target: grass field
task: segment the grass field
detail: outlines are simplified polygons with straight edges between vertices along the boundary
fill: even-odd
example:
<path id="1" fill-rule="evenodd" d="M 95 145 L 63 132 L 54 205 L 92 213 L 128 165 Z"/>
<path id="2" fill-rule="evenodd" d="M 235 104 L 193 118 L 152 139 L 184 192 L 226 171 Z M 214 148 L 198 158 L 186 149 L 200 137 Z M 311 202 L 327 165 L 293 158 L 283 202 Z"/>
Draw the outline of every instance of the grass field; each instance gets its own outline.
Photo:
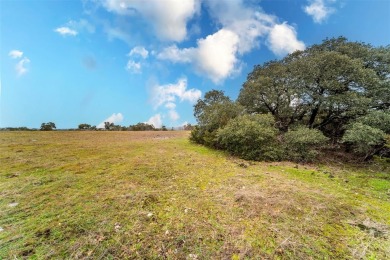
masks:
<path id="1" fill-rule="evenodd" d="M 350 165 L 340 164 L 318 165 L 298 165 L 286 162 L 280 163 L 248 162 L 188 142 L 188 132 L 54 132 L 0 132 L 0 259 L 28 258 L 39 259 L 165 259 L 390 259 L 390 164 L 376 162 L 370 165 Z"/>

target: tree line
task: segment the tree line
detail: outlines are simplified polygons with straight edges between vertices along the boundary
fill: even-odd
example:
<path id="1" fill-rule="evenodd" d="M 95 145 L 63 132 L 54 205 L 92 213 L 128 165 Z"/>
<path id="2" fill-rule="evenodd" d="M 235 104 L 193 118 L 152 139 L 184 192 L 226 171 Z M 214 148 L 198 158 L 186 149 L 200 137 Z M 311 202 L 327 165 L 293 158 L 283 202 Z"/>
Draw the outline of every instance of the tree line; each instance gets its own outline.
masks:
<path id="1" fill-rule="evenodd" d="M 108 131 L 168 131 L 168 128 L 164 125 L 160 128 L 155 127 L 151 124 L 140 122 L 134 125 L 126 126 L 117 125 L 111 122 L 104 122 L 104 128 L 98 128 L 94 125 L 92 125 L 85 123 L 79 124 L 77 128 L 65 129 L 61 130 L 72 130 L 95 131 L 99 131 L 103 130 Z M 57 129 L 54 122 L 49 122 L 45 123 L 42 123 L 39 129 L 34 128 L 20 127 L 12 127 L 0 128 L 0 131 L 38 131 L 36 130 L 45 131 L 52 131 Z M 173 127 L 169 130 L 192 130 L 193 126 L 189 123 L 188 123 L 180 127 Z"/>
<path id="2" fill-rule="evenodd" d="M 232 101 L 223 91 L 213 90 L 206 93 L 203 99 L 198 100 L 194 107 L 194 115 L 199 123 L 191 134 L 191 141 L 215 148 L 226 150 L 235 155 L 251 160 L 283 160 L 308 161 L 314 159 L 321 148 L 341 149 L 355 154 L 366 160 L 377 154 L 389 157 L 390 111 L 390 46 L 376 47 L 360 42 L 351 42 L 342 37 L 323 40 L 322 44 L 316 44 L 303 51 L 297 51 L 280 60 L 273 60 L 260 65 L 256 65 L 243 85 L 236 101 Z"/>

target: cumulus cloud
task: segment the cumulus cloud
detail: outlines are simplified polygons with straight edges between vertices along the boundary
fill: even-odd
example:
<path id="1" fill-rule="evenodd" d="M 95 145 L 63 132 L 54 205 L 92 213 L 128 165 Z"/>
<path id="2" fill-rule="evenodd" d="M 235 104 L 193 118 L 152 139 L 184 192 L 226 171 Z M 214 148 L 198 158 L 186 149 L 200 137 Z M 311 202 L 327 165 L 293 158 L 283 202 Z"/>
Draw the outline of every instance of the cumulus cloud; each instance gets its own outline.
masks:
<path id="1" fill-rule="evenodd" d="M 126 70 L 132 73 L 139 74 L 137 73 L 141 73 L 142 66 L 140 62 L 136 62 L 132 60 L 127 61 Z"/>
<path id="2" fill-rule="evenodd" d="M 207 77 L 217 84 L 229 77 L 233 76 L 240 71 L 240 56 L 251 51 L 255 48 L 259 47 L 261 39 L 268 38 L 267 45 L 276 55 L 283 55 L 305 47 L 304 43 L 298 40 L 295 28 L 285 23 L 279 23 L 277 17 L 265 13 L 257 6 L 252 6 L 240 0 L 222 1 L 205 0 L 211 16 L 222 28 L 213 34 L 198 40 L 196 47 L 186 48 L 178 48 L 177 45 L 172 45 L 162 50 L 156 57 L 161 60 L 168 60 L 175 63 L 188 63 L 193 65 L 198 73 Z M 287 33 L 284 36 L 280 33 Z"/>
<path id="3" fill-rule="evenodd" d="M 197 89 L 187 89 L 187 78 L 180 78 L 176 84 L 158 85 L 157 83 L 152 89 L 152 95 L 151 100 L 154 108 L 157 108 L 164 104 L 173 107 L 172 103 L 176 102 L 176 99 L 178 99 L 182 102 L 183 101 L 187 101 L 191 103 L 195 103 L 201 96 L 201 91 Z"/>
<path id="4" fill-rule="evenodd" d="M 107 10 L 118 14 L 134 16 L 137 15 L 141 15 L 146 21 L 151 23 L 157 36 L 162 40 L 175 41 L 179 42 L 185 39 L 187 35 L 187 22 L 199 11 L 200 5 L 200 0 L 183 0 L 179 1 L 175 0 L 167 0 L 163 1 L 159 0 L 150 0 L 146 1 L 142 0 L 103 0 L 103 5 Z"/>
<path id="5" fill-rule="evenodd" d="M 26 57 L 22 58 L 16 65 L 15 68 L 18 75 L 20 76 L 26 73 L 29 70 L 25 67 L 30 63 L 30 60 Z"/>
<path id="6" fill-rule="evenodd" d="M 75 36 L 79 33 L 78 32 L 68 27 L 58 27 L 60 28 L 56 28 L 54 31 L 62 35 L 63 36 Z"/>
<path id="7" fill-rule="evenodd" d="M 9 56 L 12 58 L 16 59 L 17 58 L 21 58 L 23 56 L 23 52 L 19 50 L 13 50 L 9 52 Z"/>
<path id="8" fill-rule="evenodd" d="M 214 83 L 218 83 L 229 76 L 237 70 L 236 66 L 238 62 L 236 55 L 237 49 L 238 51 L 239 37 L 233 32 L 225 29 L 221 29 L 216 33 L 198 41 L 197 55 L 195 57 L 195 65 L 198 71 L 199 71 L 203 74 L 206 74 Z"/>
<path id="9" fill-rule="evenodd" d="M 242 54 L 252 50 L 254 48 L 259 46 L 259 43 L 258 39 L 268 33 L 272 25 L 276 23 L 277 18 L 264 12 L 257 6 L 252 6 L 241 0 L 220 1 L 206 0 L 206 3 L 212 16 L 222 27 L 231 31 L 238 35 L 239 39 L 238 46 L 238 51 Z"/>
<path id="10" fill-rule="evenodd" d="M 19 60 L 15 66 L 15 70 L 16 70 L 18 76 L 20 76 L 24 74 L 28 71 L 27 67 L 30 62 L 30 59 L 26 57 L 23 57 L 23 52 L 19 50 L 13 50 L 9 52 L 9 56 L 14 59 L 19 59 Z"/>
<path id="11" fill-rule="evenodd" d="M 218 83 L 230 76 L 237 70 L 238 60 L 236 56 L 238 50 L 239 36 L 230 30 L 222 29 L 214 34 L 210 35 L 203 39 L 198 40 L 197 47 L 180 49 L 175 45 L 167 47 L 158 54 L 157 58 L 171 61 L 175 63 L 192 63 L 196 69 L 198 73 L 206 76 L 211 79 L 214 83 Z"/>
<path id="12" fill-rule="evenodd" d="M 156 128 L 160 128 L 162 125 L 162 119 L 160 114 L 157 114 L 153 116 L 146 122 L 145 123 L 153 125 Z"/>
<path id="13" fill-rule="evenodd" d="M 334 0 L 308 0 L 309 4 L 308 5 L 303 7 L 304 10 L 306 14 L 310 15 L 313 19 L 315 23 L 321 23 L 326 20 L 329 16 L 330 15 L 335 12 L 335 9 L 329 6 L 332 3 L 336 1 Z"/>
<path id="14" fill-rule="evenodd" d="M 128 56 L 138 56 L 144 58 L 142 59 L 146 59 L 148 56 L 149 52 L 142 46 L 138 46 L 134 47 L 129 53 Z"/>
<path id="15" fill-rule="evenodd" d="M 297 40 L 296 34 L 297 34 L 294 28 L 286 23 L 282 24 L 276 24 L 271 30 L 268 36 L 268 46 L 276 55 L 281 56 L 286 54 L 291 53 L 297 50 L 305 50 L 305 44 L 301 41 Z"/>
<path id="16" fill-rule="evenodd" d="M 126 66 L 126 70 L 132 73 L 141 73 L 144 62 L 142 60 L 146 59 L 148 57 L 149 53 L 143 46 L 136 46 L 129 52 L 127 56 L 131 57 L 131 59 L 129 59 Z"/>
<path id="17" fill-rule="evenodd" d="M 120 113 L 113 113 L 112 115 L 107 118 L 99 124 L 98 123 L 97 128 L 103 128 L 105 127 L 104 122 L 108 122 L 116 124 L 122 122 L 124 118 L 122 114 Z"/>

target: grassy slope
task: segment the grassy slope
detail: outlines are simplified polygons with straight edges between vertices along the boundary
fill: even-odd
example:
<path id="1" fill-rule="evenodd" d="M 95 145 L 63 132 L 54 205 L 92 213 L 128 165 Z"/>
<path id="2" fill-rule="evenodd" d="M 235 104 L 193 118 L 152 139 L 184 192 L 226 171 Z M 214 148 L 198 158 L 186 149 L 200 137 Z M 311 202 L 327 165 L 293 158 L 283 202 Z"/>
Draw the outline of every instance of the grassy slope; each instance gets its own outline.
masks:
<path id="1" fill-rule="evenodd" d="M 146 258 L 239 259 L 252 258 L 339 259 L 352 258 L 381 259 L 390 258 L 389 228 L 390 224 L 390 182 L 389 165 L 371 166 L 357 168 L 350 166 L 306 166 L 287 163 L 248 163 L 230 157 L 225 154 L 189 143 L 186 132 L 146 133 L 122 132 L 0 132 L 0 231 L 0 259 L 19 257 L 46 258 Z"/>

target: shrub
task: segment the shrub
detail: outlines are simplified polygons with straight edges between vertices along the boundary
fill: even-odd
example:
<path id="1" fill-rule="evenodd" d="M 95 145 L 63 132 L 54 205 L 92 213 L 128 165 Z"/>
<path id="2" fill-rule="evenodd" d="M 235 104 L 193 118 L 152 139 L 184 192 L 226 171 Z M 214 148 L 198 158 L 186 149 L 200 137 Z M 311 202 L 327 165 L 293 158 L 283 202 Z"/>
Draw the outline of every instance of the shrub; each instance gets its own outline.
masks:
<path id="1" fill-rule="evenodd" d="M 361 117 L 356 121 L 358 122 L 371 127 L 379 129 L 388 134 L 390 134 L 390 112 L 386 111 L 381 111 L 375 110 L 377 111 L 372 111 L 366 115 L 362 117 Z"/>
<path id="2" fill-rule="evenodd" d="M 312 161 L 316 157 L 318 153 L 316 149 L 321 147 L 328 139 L 319 130 L 315 129 L 310 129 L 304 126 L 300 126 L 294 129 L 293 129 L 286 133 L 283 137 L 284 141 L 284 145 L 287 159 L 295 161 L 305 161 L 303 162 Z"/>
<path id="3" fill-rule="evenodd" d="M 217 131 L 216 140 L 219 145 L 231 153 L 245 159 L 255 160 L 259 160 L 263 159 L 268 160 L 274 160 L 278 159 L 277 143 L 276 137 L 278 132 L 274 125 L 274 120 L 272 116 L 268 115 L 242 115 L 230 120 L 224 128 Z"/>
<path id="4" fill-rule="evenodd" d="M 345 133 L 342 139 L 343 143 L 351 144 L 353 148 L 355 153 L 364 156 L 365 161 L 370 158 L 378 151 L 382 148 L 385 143 L 385 139 L 386 135 L 382 130 L 363 124 L 358 122 L 359 123 L 353 123 Z"/>
<path id="5" fill-rule="evenodd" d="M 203 144 L 207 146 L 216 148 L 220 148 L 216 140 L 216 136 L 218 129 L 222 128 L 232 119 L 243 113 L 243 107 L 237 103 L 230 100 L 230 98 L 224 95 L 223 91 L 212 90 L 206 93 L 204 99 L 199 99 L 194 107 L 194 115 L 198 123 L 198 128 L 193 130 L 193 132 L 191 135 L 191 140 L 198 143 Z"/>
<path id="6" fill-rule="evenodd" d="M 199 126 L 195 126 L 192 130 L 190 134 L 190 141 L 200 144 L 202 144 L 204 143 L 203 139 L 203 135 L 204 135 L 202 132 L 201 128 Z"/>

